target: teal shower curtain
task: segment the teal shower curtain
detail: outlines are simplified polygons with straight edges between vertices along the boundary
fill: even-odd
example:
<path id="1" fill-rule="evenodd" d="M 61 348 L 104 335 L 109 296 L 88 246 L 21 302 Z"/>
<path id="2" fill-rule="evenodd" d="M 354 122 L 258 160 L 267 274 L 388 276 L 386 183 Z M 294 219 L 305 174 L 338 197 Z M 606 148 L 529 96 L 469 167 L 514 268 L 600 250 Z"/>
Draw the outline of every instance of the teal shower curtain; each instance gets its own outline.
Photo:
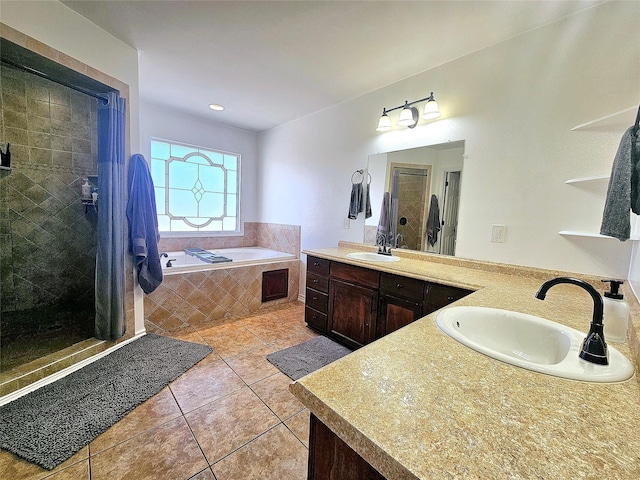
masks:
<path id="1" fill-rule="evenodd" d="M 107 104 L 101 103 L 98 107 L 98 215 L 96 269 L 96 295 L 95 299 L 96 313 L 95 336 L 100 339 L 109 340 L 119 339 L 125 332 L 126 328 L 124 301 L 125 241 L 125 183 L 124 172 L 125 150 L 125 100 L 120 98 L 117 92 L 110 92 L 107 96 L 108 100 Z"/>

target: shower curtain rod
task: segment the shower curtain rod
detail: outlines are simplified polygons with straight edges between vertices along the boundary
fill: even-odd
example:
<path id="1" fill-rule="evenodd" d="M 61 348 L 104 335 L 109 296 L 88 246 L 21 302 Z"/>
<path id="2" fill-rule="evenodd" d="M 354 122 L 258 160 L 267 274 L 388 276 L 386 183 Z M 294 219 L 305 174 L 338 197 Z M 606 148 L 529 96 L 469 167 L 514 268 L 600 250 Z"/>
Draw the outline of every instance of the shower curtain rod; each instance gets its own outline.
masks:
<path id="1" fill-rule="evenodd" d="M 105 104 L 108 104 L 108 99 L 105 97 L 82 88 L 57 79 L 53 78 L 46 74 L 39 71 L 26 66 L 17 64 L 9 60 L 3 59 L 2 58 L 1 62 L 8 65 L 26 72 L 46 79 L 79 92 L 100 100 Z"/>

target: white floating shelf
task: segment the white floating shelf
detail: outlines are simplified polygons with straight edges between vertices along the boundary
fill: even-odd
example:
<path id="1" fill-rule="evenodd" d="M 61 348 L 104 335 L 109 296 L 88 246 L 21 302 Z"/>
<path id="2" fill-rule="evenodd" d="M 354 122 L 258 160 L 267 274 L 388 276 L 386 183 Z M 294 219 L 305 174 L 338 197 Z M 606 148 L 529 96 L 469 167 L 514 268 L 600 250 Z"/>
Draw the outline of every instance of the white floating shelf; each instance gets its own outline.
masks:
<path id="1" fill-rule="evenodd" d="M 571 128 L 571 131 L 623 131 L 634 124 L 636 115 L 638 110 L 638 106 L 633 106 L 628 108 L 590 121 Z"/>
<path id="2" fill-rule="evenodd" d="M 596 233 L 591 232 L 575 231 L 564 230 L 559 232 L 560 235 L 567 236 L 575 236 L 606 239 L 617 240 L 613 237 L 607 236 Z M 631 235 L 630 240 L 635 241 L 640 240 L 640 235 Z"/>
<path id="3" fill-rule="evenodd" d="M 610 177 L 610 175 L 606 175 L 602 176 L 593 176 L 577 178 L 570 179 L 565 181 L 566 184 L 587 183 L 593 183 L 597 182 L 608 181 Z"/>

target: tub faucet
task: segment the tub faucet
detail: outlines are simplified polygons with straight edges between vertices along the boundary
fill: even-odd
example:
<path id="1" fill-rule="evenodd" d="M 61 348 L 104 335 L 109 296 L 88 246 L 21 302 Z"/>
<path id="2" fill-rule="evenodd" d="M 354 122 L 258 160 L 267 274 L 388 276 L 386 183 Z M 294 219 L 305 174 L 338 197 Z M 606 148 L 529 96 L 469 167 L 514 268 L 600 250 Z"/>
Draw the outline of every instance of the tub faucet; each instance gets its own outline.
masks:
<path id="1" fill-rule="evenodd" d="M 568 277 L 557 277 L 542 284 L 535 296 L 539 299 L 544 300 L 549 289 L 554 286 L 563 283 L 572 284 L 580 287 L 587 291 L 592 297 L 594 304 L 592 320 L 588 334 L 582 344 L 579 357 L 589 362 L 602 365 L 608 365 L 608 352 L 603 330 L 603 313 L 604 309 L 602 297 L 594 287 L 585 281 Z"/>
<path id="2" fill-rule="evenodd" d="M 161 259 L 163 257 L 168 258 L 168 253 L 164 252 L 160 254 Z"/>

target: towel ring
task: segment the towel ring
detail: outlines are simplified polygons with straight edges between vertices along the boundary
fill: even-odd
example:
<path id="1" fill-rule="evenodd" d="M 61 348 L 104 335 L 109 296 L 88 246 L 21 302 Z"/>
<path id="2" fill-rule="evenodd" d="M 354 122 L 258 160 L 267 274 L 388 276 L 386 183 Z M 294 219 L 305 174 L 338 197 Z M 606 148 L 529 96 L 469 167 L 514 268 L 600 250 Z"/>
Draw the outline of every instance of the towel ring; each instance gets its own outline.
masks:
<path id="1" fill-rule="evenodd" d="M 359 183 L 362 184 L 364 180 L 364 169 L 354 171 L 351 177 L 351 183 L 355 185 L 355 184 Z M 362 177 L 359 182 L 355 182 L 353 178 L 357 175 L 355 174 L 360 174 Z M 368 171 L 368 180 L 367 185 L 370 185 L 371 181 L 371 175 Z"/>

